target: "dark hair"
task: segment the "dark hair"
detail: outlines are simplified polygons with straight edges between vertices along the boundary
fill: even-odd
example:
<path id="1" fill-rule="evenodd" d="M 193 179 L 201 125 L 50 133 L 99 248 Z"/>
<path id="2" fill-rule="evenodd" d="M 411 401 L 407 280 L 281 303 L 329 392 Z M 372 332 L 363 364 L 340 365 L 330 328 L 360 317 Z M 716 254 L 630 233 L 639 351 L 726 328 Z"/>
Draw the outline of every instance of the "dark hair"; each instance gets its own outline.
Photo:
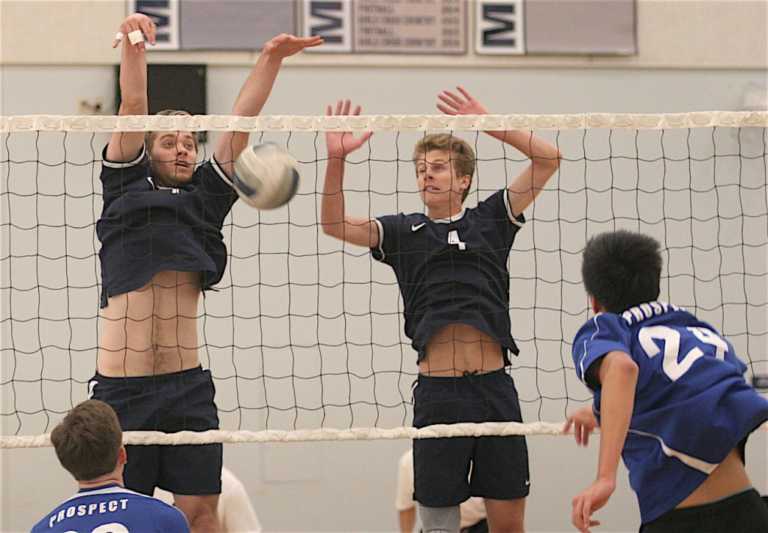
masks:
<path id="1" fill-rule="evenodd" d="M 54 429 L 51 434 L 51 440 L 61 465 L 73 475 L 76 480 L 83 481 L 91 480 L 112 472 L 117 465 L 118 453 L 122 444 L 122 431 L 116 414 L 110 406 L 100 400 L 87 400 L 74 407 Z"/>
<path id="2" fill-rule="evenodd" d="M 453 168 L 457 177 L 468 175 L 470 179 L 468 186 L 463 192 L 462 197 L 463 202 L 469 193 L 475 168 L 475 154 L 473 149 L 466 141 L 447 133 L 426 135 L 416 143 L 412 158 L 415 163 L 423 159 L 427 152 L 434 150 L 450 151 L 450 157 L 453 164 Z"/>
<path id="3" fill-rule="evenodd" d="M 663 263 L 658 242 L 649 236 L 624 230 L 598 234 L 589 240 L 583 253 L 582 276 L 586 290 L 607 312 L 620 313 L 633 306 L 656 300 L 660 292 L 660 277 Z"/>

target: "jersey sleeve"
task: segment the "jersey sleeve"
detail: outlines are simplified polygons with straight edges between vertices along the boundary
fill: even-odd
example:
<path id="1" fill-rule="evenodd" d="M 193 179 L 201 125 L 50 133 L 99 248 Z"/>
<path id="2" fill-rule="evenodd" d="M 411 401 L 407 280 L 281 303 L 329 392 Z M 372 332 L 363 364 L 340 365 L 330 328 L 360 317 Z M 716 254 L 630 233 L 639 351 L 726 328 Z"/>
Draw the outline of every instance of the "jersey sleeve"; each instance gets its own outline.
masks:
<path id="1" fill-rule="evenodd" d="M 401 250 L 401 243 L 402 228 L 407 225 L 406 217 L 403 213 L 395 215 L 387 215 L 376 218 L 374 221 L 377 225 L 379 234 L 379 247 L 371 248 L 371 252 L 374 259 L 389 265 L 395 267 L 397 263 L 397 259 Z"/>
<path id="2" fill-rule="evenodd" d="M 578 378 L 592 389 L 597 388 L 596 383 L 590 379 L 590 367 L 604 356 L 613 351 L 623 352 L 631 356 L 630 339 L 631 333 L 622 318 L 618 315 L 607 313 L 601 313 L 594 317 L 582 326 L 575 336 L 572 349 L 572 354 Z"/>
<path id="3" fill-rule="evenodd" d="M 238 196 L 231 184 L 230 180 L 217 161 L 213 157 L 196 169 L 194 178 L 197 186 L 201 189 L 204 197 L 204 217 L 209 222 L 220 228 Z"/>
<path id="4" fill-rule="evenodd" d="M 107 147 L 105 146 L 102 155 L 102 167 L 100 177 L 103 189 L 103 201 L 105 206 L 124 193 L 133 190 L 138 186 L 145 190 L 152 186 L 148 182 L 145 184 L 147 178 L 150 174 L 149 169 L 149 159 L 143 145 L 140 152 L 134 160 L 126 162 L 114 162 L 107 159 L 106 155 Z"/>
<path id="5" fill-rule="evenodd" d="M 522 213 L 516 216 L 513 215 L 509 201 L 509 197 L 507 189 L 503 189 L 494 193 L 483 201 L 479 202 L 476 208 L 478 215 L 488 223 L 493 225 L 506 240 L 511 244 L 518 230 L 522 228 L 526 220 Z"/>

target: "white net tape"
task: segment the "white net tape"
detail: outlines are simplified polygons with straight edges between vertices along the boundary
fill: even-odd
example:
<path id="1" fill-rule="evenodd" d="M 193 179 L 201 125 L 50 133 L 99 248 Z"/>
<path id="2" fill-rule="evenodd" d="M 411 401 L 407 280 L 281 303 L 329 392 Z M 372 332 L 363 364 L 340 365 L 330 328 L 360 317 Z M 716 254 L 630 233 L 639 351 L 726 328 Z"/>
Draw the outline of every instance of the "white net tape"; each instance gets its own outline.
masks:
<path id="1" fill-rule="evenodd" d="M 700 112 L 665 114 L 605 114 L 601 113 L 548 115 L 464 115 L 460 116 L 428 115 L 298 116 L 269 116 L 243 117 L 224 115 L 167 116 L 63 116 L 39 115 L 0 117 L 0 132 L 53 131 L 88 132 L 139 131 L 323 131 L 485 131 L 516 129 L 558 130 L 587 129 L 664 129 L 718 127 L 768 127 L 768 111 L 733 112 L 709 111 Z"/>

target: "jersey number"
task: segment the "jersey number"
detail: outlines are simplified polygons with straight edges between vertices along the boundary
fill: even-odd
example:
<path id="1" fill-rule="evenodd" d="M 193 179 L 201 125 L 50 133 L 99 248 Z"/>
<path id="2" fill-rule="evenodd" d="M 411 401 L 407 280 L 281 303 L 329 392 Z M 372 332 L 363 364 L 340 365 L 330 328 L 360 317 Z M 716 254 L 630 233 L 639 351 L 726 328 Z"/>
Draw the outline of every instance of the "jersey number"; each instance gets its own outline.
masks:
<path id="1" fill-rule="evenodd" d="M 458 245 L 459 250 L 466 250 L 466 244 L 460 240 L 457 230 L 450 230 L 448 234 L 448 244 L 454 245 Z"/>
<path id="2" fill-rule="evenodd" d="M 130 533 L 128 529 L 121 523 L 114 522 L 112 523 L 104 524 L 97 527 L 92 530 L 91 533 Z M 79 532 L 73 531 L 68 531 L 65 533 L 77 533 Z"/>
<path id="3" fill-rule="evenodd" d="M 653 358 L 659 354 L 660 350 L 655 340 L 664 341 L 664 351 L 663 370 L 672 381 L 676 381 L 687 372 L 695 361 L 705 354 L 699 347 L 695 347 L 688 351 L 682 359 L 678 361 L 680 345 L 680 333 L 675 329 L 665 326 L 648 326 L 641 329 L 638 335 L 641 346 L 649 358 Z M 716 347 L 716 359 L 724 360 L 728 347 L 727 343 L 720 337 L 708 329 L 699 327 L 689 327 L 687 328 L 700 342 Z"/>

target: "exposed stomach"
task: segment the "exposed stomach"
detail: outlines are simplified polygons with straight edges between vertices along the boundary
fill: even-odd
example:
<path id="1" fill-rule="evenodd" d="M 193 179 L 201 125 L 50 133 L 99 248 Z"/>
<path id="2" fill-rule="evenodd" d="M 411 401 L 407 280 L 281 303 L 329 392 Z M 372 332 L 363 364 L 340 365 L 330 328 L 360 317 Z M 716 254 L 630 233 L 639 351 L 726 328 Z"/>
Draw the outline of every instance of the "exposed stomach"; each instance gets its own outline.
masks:
<path id="1" fill-rule="evenodd" d="M 110 377 L 130 377 L 163 374 L 185 370 L 199 366 L 197 324 L 198 307 L 200 292 L 200 276 L 198 272 L 163 271 L 156 274 L 147 285 L 131 292 L 111 297 L 100 315 L 101 331 L 97 364 L 98 374 Z"/>
<path id="2" fill-rule="evenodd" d="M 504 361 L 502 347 L 498 342 L 485 333 L 469 325 L 460 323 L 454 323 L 440 328 L 430 339 L 426 348 L 426 355 L 419 363 L 419 373 L 434 376 L 458 376 L 468 373 L 484 373 L 494 371 L 504 367 Z"/>
<path id="3" fill-rule="evenodd" d="M 701 485 L 675 508 L 682 508 L 701 505 L 715 502 L 749 489 L 751 484 L 738 450 L 734 449 L 729 454 L 712 472 Z"/>

